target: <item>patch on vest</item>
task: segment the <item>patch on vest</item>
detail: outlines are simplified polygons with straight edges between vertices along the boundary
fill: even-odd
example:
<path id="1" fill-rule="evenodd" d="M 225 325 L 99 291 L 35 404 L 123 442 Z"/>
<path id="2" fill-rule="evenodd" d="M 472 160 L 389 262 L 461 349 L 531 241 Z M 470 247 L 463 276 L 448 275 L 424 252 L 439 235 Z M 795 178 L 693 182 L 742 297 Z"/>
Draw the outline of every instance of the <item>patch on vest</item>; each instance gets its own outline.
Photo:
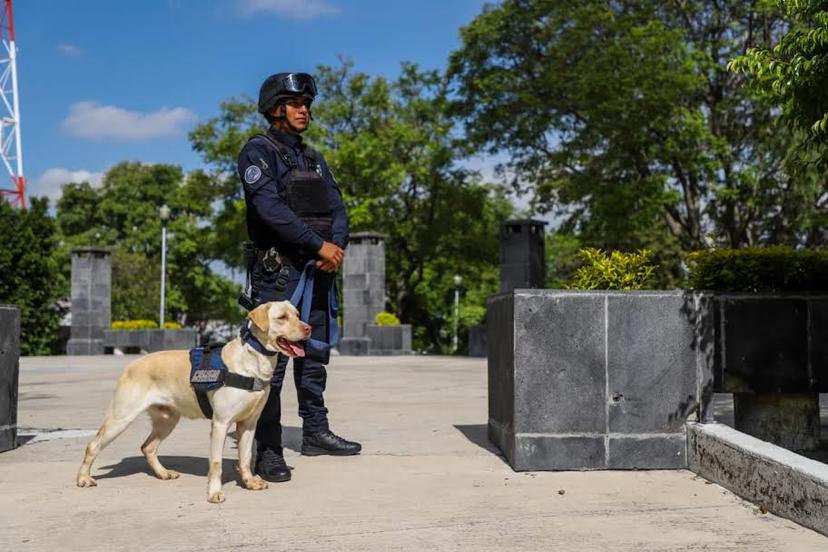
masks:
<path id="1" fill-rule="evenodd" d="M 250 165 L 245 171 L 244 175 L 244 179 L 247 184 L 253 184 L 259 180 L 262 174 L 261 169 L 255 165 Z"/>

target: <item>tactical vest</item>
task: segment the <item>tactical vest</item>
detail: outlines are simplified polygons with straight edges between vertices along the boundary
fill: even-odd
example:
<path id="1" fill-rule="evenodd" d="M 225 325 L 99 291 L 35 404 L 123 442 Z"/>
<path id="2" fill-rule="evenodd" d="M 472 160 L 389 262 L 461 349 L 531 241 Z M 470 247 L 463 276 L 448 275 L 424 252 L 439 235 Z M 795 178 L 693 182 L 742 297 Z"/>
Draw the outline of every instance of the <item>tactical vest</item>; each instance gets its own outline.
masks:
<path id="1" fill-rule="evenodd" d="M 322 166 L 317 152 L 311 148 L 305 147 L 303 153 L 310 170 L 300 169 L 289 153 L 287 147 L 269 134 L 260 134 L 275 150 L 289 168 L 288 172 L 284 178 L 285 199 L 291 210 L 309 227 L 325 241 L 332 241 L 333 237 L 332 224 L 332 214 L 330 209 L 329 186 L 322 176 Z"/>

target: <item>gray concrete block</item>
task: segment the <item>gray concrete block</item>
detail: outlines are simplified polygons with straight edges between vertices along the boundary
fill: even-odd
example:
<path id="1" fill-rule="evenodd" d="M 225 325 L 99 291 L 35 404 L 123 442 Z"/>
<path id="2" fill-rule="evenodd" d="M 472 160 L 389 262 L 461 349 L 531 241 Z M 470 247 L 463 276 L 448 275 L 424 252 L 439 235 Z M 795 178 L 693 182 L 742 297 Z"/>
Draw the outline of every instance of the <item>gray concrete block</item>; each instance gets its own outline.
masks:
<path id="1" fill-rule="evenodd" d="M 104 354 L 105 350 L 105 347 L 103 339 L 94 339 L 72 338 L 67 342 L 67 355 L 97 355 Z"/>
<path id="2" fill-rule="evenodd" d="M 515 292 L 514 323 L 513 329 L 502 328 L 504 332 L 513 332 L 515 341 L 515 432 L 520 433 L 570 433 L 603 432 L 606 428 L 606 403 L 605 394 L 606 382 L 604 344 L 604 298 L 599 295 L 561 294 L 543 295 Z"/>
<path id="3" fill-rule="evenodd" d="M 398 355 L 411 353 L 411 326 L 406 324 L 402 324 L 394 326 L 384 326 L 369 324 L 366 327 L 366 336 L 370 339 L 369 354 L 374 355 Z"/>
<path id="4" fill-rule="evenodd" d="M 512 466 L 516 471 L 535 470 L 581 470 L 602 469 L 606 468 L 605 459 L 605 440 L 603 436 L 564 436 L 528 435 L 519 433 L 515 435 L 514 455 Z"/>
<path id="5" fill-rule="evenodd" d="M 609 382 L 609 431 L 613 433 L 660 433 L 683 432 L 688 415 L 698 408 L 696 352 L 693 347 L 696 329 L 695 322 L 686 314 L 695 312 L 692 295 L 665 294 L 661 295 L 620 294 L 608 296 L 607 355 Z"/>
<path id="6" fill-rule="evenodd" d="M 468 354 L 472 357 L 486 357 L 488 353 L 487 344 L 487 326 L 484 324 L 469 326 L 468 347 L 469 349 Z"/>
<path id="7" fill-rule="evenodd" d="M 17 426 L 18 392 L 20 345 L 20 312 L 17 307 L 9 305 L 0 305 L 0 452 L 11 450 L 17 446 Z"/>
<path id="8" fill-rule="evenodd" d="M 492 297 L 488 304 L 488 329 L 493 338 L 488 346 L 489 432 L 515 469 L 680 468 L 687 466 L 683 446 L 684 424 L 689 416 L 697 417 L 701 410 L 700 395 L 712 398 L 712 337 L 706 327 L 712 319 L 707 296 L 670 292 L 569 292 L 546 290 L 520 290 Z M 554 452 L 547 447 L 563 439 L 574 449 Z M 604 452 L 601 462 L 593 460 L 598 448 Z M 572 464 L 578 458 L 585 459 L 582 466 Z M 525 446 L 518 447 L 520 436 Z"/>
<path id="9" fill-rule="evenodd" d="M 194 328 L 175 329 L 105 330 L 104 335 L 104 346 L 115 348 L 136 347 L 148 352 L 153 352 L 165 350 L 188 350 L 196 347 L 198 334 Z"/>
<path id="10" fill-rule="evenodd" d="M 752 437 L 722 424 L 707 424 L 689 423 L 687 428 L 688 436 L 688 459 L 690 469 L 703 477 L 728 489 L 744 499 L 762 505 L 771 512 L 822 533 L 828 535 L 828 465 L 807 458 Z"/>
<path id="11" fill-rule="evenodd" d="M 368 337 L 344 337 L 339 341 L 338 349 L 341 355 L 350 355 L 355 356 L 364 355 L 368 355 L 371 341 Z"/>
<path id="12" fill-rule="evenodd" d="M 651 436 L 616 435 L 612 434 L 609 437 L 608 469 L 683 469 L 687 467 L 686 438 L 685 431 L 676 434 Z"/>
<path id="13" fill-rule="evenodd" d="M 71 309 L 72 317 L 71 338 L 67 344 L 67 354 L 103 354 L 104 331 L 111 326 L 111 260 L 109 251 L 97 248 L 80 248 L 72 250 L 71 295 Z"/>

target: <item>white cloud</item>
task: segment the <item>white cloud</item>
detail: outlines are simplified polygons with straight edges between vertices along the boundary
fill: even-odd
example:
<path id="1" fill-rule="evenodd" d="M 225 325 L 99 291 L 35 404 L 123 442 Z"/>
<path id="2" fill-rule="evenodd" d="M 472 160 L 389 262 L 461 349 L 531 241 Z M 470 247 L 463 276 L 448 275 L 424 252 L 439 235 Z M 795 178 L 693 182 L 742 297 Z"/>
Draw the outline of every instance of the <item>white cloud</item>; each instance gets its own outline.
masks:
<path id="1" fill-rule="evenodd" d="M 268 13 L 287 17 L 293 19 L 310 19 L 321 16 L 339 13 L 339 9 L 329 3 L 325 0 L 237 0 L 237 6 L 242 15 L 248 16 L 258 13 Z"/>
<path id="2" fill-rule="evenodd" d="M 162 108 L 158 111 L 146 113 L 131 111 L 115 106 L 101 105 L 95 102 L 86 101 L 73 104 L 67 117 L 62 122 L 63 129 L 71 134 L 84 138 L 110 138 L 126 140 L 143 140 L 179 134 L 185 126 L 197 120 L 195 113 L 183 107 L 169 108 Z"/>
<path id="3" fill-rule="evenodd" d="M 97 187 L 101 185 L 104 174 L 103 172 L 91 172 L 83 170 L 72 171 L 64 168 L 52 168 L 45 171 L 41 176 L 34 180 L 27 183 L 26 196 L 46 196 L 50 199 L 50 204 L 54 205 L 61 195 L 63 185 L 70 183 L 89 182 L 93 187 Z"/>
<path id="4" fill-rule="evenodd" d="M 82 54 L 82 50 L 78 46 L 68 43 L 59 44 L 57 48 L 58 52 L 67 56 L 74 57 L 80 56 Z"/>

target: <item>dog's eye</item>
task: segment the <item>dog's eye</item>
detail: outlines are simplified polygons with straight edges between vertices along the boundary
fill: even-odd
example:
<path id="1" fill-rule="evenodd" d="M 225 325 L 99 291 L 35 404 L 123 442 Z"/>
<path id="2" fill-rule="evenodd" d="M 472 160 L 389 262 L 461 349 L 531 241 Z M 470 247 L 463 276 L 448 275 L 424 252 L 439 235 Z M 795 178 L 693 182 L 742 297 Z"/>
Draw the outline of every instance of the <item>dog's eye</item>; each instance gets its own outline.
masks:
<path id="1" fill-rule="evenodd" d="M 279 316 L 276 318 L 279 320 L 285 320 L 289 317 L 288 316 L 287 314 L 283 314 Z"/>

